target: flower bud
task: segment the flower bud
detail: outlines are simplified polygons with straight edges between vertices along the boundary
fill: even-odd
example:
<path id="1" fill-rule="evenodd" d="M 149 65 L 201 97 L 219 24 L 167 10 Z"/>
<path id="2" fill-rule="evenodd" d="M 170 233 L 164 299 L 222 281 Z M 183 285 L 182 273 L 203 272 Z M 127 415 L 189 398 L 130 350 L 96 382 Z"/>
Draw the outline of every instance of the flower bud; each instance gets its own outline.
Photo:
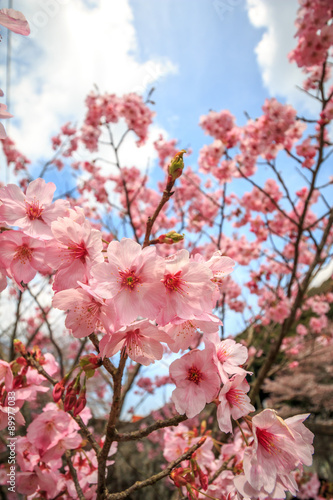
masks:
<path id="1" fill-rule="evenodd" d="M 170 231 L 169 233 L 163 234 L 158 237 L 159 243 L 172 244 L 176 243 L 183 240 L 185 236 L 178 233 L 175 231 Z"/>
<path id="2" fill-rule="evenodd" d="M 86 404 L 86 400 L 85 393 L 81 392 L 80 395 L 77 400 L 75 405 L 73 414 L 76 416 L 85 408 Z"/>
<path id="3" fill-rule="evenodd" d="M 53 389 L 53 394 L 52 392 L 54 402 L 57 403 L 61 398 L 63 394 L 65 389 L 63 383 L 63 381 L 61 381 L 56 384 Z"/>
<path id="4" fill-rule="evenodd" d="M 168 168 L 168 173 L 172 180 L 174 181 L 182 175 L 182 172 L 184 167 L 183 154 L 186 153 L 186 150 L 182 150 L 176 154 L 172 160 Z"/>
<path id="5" fill-rule="evenodd" d="M 181 467 L 177 467 L 179 468 L 173 470 L 170 474 L 170 477 L 173 481 L 176 487 L 180 488 L 182 486 L 186 486 L 187 482 L 189 481 L 181 475 L 185 473 L 185 469 Z"/>
<path id="6" fill-rule="evenodd" d="M 16 339 L 14 341 L 14 345 L 15 351 L 23 355 L 27 354 L 27 351 L 24 345 L 20 340 Z"/>
<path id="7" fill-rule="evenodd" d="M 208 475 L 201 470 L 203 469 L 198 468 L 199 476 L 200 485 L 205 492 L 208 488 Z"/>
<path id="8" fill-rule="evenodd" d="M 73 409 L 77 402 L 76 395 L 75 391 L 67 391 L 67 392 L 64 403 L 64 411 L 68 411 Z"/>

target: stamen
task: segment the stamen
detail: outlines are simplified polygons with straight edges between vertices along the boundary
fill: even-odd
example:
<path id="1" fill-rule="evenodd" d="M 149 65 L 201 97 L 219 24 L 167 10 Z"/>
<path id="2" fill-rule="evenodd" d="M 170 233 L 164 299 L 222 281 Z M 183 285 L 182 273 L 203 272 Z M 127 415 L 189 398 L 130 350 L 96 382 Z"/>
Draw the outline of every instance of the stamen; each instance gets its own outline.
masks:
<path id="1" fill-rule="evenodd" d="M 218 347 L 217 350 L 217 354 L 218 360 L 222 363 L 223 363 L 229 358 L 230 354 L 230 349 L 229 349 L 225 346 L 221 347 Z"/>
<path id="2" fill-rule="evenodd" d="M 181 278 L 182 271 L 181 270 L 174 274 L 174 275 L 170 273 L 166 274 L 165 277 L 162 281 L 167 289 L 171 291 L 176 291 L 179 293 L 184 293 L 184 291 L 183 287 L 186 286 L 186 282 Z"/>
<path id="3" fill-rule="evenodd" d="M 203 378 L 203 374 L 202 373 L 197 367 L 193 366 L 188 369 L 188 373 L 187 380 L 189 380 L 193 382 L 197 385 L 199 385 L 199 384 Z"/>
<path id="4" fill-rule="evenodd" d="M 80 259 L 84 264 L 86 259 L 85 258 L 88 254 L 88 252 L 84 243 L 84 242 L 79 243 L 81 244 L 76 244 L 76 245 L 72 247 L 68 247 L 67 251 L 72 259 Z"/>
<path id="5" fill-rule="evenodd" d="M 43 210 L 44 210 L 42 205 L 41 207 L 38 200 L 34 199 L 33 202 L 30 203 L 26 201 L 25 203 L 26 205 L 26 214 L 30 220 L 40 219 L 43 217 L 41 217 Z"/>
<path id="6" fill-rule="evenodd" d="M 257 428 L 256 431 L 258 442 L 270 455 L 275 455 L 280 453 L 281 449 L 277 446 L 279 438 L 275 435 L 271 433 L 264 429 L 261 429 Z"/>
<path id="7" fill-rule="evenodd" d="M 22 246 L 20 246 L 15 253 L 14 258 L 19 260 L 22 265 L 26 264 L 26 262 L 31 260 L 32 256 L 32 251 L 28 246 L 24 245 Z"/>
<path id="8" fill-rule="evenodd" d="M 121 271 L 119 269 L 119 274 L 121 278 L 121 282 L 122 286 L 127 288 L 131 291 L 135 288 L 137 284 L 141 283 L 141 279 L 135 275 L 135 271 L 131 270 Z"/>

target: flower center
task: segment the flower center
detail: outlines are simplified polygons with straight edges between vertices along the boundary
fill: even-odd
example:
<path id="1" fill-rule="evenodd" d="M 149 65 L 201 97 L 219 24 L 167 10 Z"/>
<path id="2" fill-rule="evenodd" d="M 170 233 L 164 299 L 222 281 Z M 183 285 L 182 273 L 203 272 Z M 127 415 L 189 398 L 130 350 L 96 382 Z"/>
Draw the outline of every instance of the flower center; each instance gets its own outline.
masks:
<path id="1" fill-rule="evenodd" d="M 176 291 L 180 293 L 184 293 L 183 286 L 184 286 L 186 282 L 181 278 L 181 275 L 182 271 L 181 270 L 174 274 L 174 275 L 170 273 L 166 274 L 163 280 L 162 281 L 167 289 L 171 291 Z"/>
<path id="2" fill-rule="evenodd" d="M 203 374 L 202 373 L 197 367 L 193 366 L 188 369 L 188 373 L 187 380 L 189 380 L 193 382 L 197 385 L 199 385 L 199 384 L 203 378 Z"/>
<path id="3" fill-rule="evenodd" d="M 84 264 L 85 262 L 85 258 L 88 254 L 88 252 L 84 243 L 85 242 L 81 242 L 81 243 L 76 245 L 72 247 L 68 247 L 68 251 L 72 259 L 80 259 Z"/>
<path id="4" fill-rule="evenodd" d="M 138 355 L 142 354 L 141 341 L 140 329 L 134 329 L 136 330 L 128 331 L 126 334 L 126 339 L 125 343 L 127 351 L 128 351 L 129 355 Z"/>
<path id="5" fill-rule="evenodd" d="M 30 220 L 41 219 L 41 215 L 43 211 L 43 206 L 40 206 L 38 200 L 35 199 L 30 203 L 26 201 L 25 203 L 26 205 L 26 214 L 27 216 Z"/>
<path id="6" fill-rule="evenodd" d="M 100 312 L 101 304 L 98 303 L 94 301 L 92 301 L 91 303 L 90 301 L 88 308 L 87 307 L 87 311 L 91 316 L 96 317 L 94 316 L 99 316 Z"/>
<path id="7" fill-rule="evenodd" d="M 277 445 L 279 440 L 277 436 L 271 433 L 264 429 L 261 429 L 257 428 L 256 431 L 258 442 L 270 455 L 275 455 L 281 451 L 281 450 Z"/>
<path id="8" fill-rule="evenodd" d="M 135 288 L 137 284 L 141 283 L 141 279 L 134 274 L 136 273 L 132 270 L 128 270 L 124 271 L 119 271 L 119 274 L 121 278 L 121 281 L 122 287 L 126 287 L 129 291 L 131 291 Z"/>
<path id="9" fill-rule="evenodd" d="M 32 251 L 28 246 L 24 245 L 19 247 L 15 253 L 14 258 L 19 260 L 22 265 L 26 264 L 26 262 L 31 260 L 32 256 Z"/>
<path id="10" fill-rule="evenodd" d="M 226 398 L 231 407 L 239 407 L 243 401 L 244 397 L 244 393 L 243 393 L 239 390 L 235 389 L 231 389 L 227 392 L 226 397 Z"/>
<path id="11" fill-rule="evenodd" d="M 230 353 L 227 347 L 223 346 L 217 348 L 217 354 L 218 360 L 222 363 L 223 363 L 229 358 L 230 354 Z"/>

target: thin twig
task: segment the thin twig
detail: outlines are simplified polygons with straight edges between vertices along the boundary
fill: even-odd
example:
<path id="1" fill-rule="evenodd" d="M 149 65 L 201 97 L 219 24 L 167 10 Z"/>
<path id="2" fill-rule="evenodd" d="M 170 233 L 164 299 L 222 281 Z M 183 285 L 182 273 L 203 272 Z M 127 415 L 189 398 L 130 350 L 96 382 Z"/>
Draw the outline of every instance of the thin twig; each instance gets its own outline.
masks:
<path id="1" fill-rule="evenodd" d="M 71 451 L 67 450 L 65 454 L 67 463 L 72 477 L 79 500 L 85 500 L 86 497 L 84 495 L 78 480 L 77 474 L 71 460 L 71 455 L 72 455 Z"/>
<path id="2" fill-rule="evenodd" d="M 185 421 L 188 417 L 185 415 L 178 415 L 165 420 L 159 420 L 148 426 L 146 428 L 135 431 L 128 433 L 120 433 L 116 432 L 114 441 L 130 441 L 140 439 L 147 436 L 156 430 L 167 427 L 173 426 L 177 426 L 181 422 Z"/>
<path id="3" fill-rule="evenodd" d="M 152 476 L 144 481 L 138 481 L 131 486 L 127 489 L 121 492 L 117 493 L 106 493 L 105 498 L 108 500 L 121 500 L 128 497 L 131 493 L 138 490 L 154 484 L 170 474 L 174 468 L 178 466 L 182 461 L 190 459 L 195 451 L 201 447 L 206 440 L 202 439 L 177 459 L 170 463 L 164 470 L 157 474 Z"/>

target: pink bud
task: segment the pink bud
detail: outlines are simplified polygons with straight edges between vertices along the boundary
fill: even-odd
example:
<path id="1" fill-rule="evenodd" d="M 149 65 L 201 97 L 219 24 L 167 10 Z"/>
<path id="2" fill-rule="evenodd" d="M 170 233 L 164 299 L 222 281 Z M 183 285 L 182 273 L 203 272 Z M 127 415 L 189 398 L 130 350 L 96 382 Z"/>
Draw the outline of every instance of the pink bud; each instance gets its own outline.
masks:
<path id="1" fill-rule="evenodd" d="M 56 384 L 53 389 L 53 394 L 52 392 L 54 402 L 57 403 L 61 398 L 64 392 L 64 386 L 62 385 L 62 381 Z"/>
<path id="2" fill-rule="evenodd" d="M 86 404 L 86 399 L 85 394 L 81 393 L 78 399 L 77 400 L 75 405 L 73 414 L 76 416 L 85 408 Z"/>
<path id="3" fill-rule="evenodd" d="M 64 410 L 67 411 L 71 410 L 73 409 L 75 405 L 77 400 L 76 397 L 76 393 L 72 391 L 68 391 L 66 397 L 65 396 L 64 406 Z"/>
<path id="4" fill-rule="evenodd" d="M 201 486 L 205 491 L 208 489 L 208 475 L 206 474 L 199 468 L 199 478 Z"/>

